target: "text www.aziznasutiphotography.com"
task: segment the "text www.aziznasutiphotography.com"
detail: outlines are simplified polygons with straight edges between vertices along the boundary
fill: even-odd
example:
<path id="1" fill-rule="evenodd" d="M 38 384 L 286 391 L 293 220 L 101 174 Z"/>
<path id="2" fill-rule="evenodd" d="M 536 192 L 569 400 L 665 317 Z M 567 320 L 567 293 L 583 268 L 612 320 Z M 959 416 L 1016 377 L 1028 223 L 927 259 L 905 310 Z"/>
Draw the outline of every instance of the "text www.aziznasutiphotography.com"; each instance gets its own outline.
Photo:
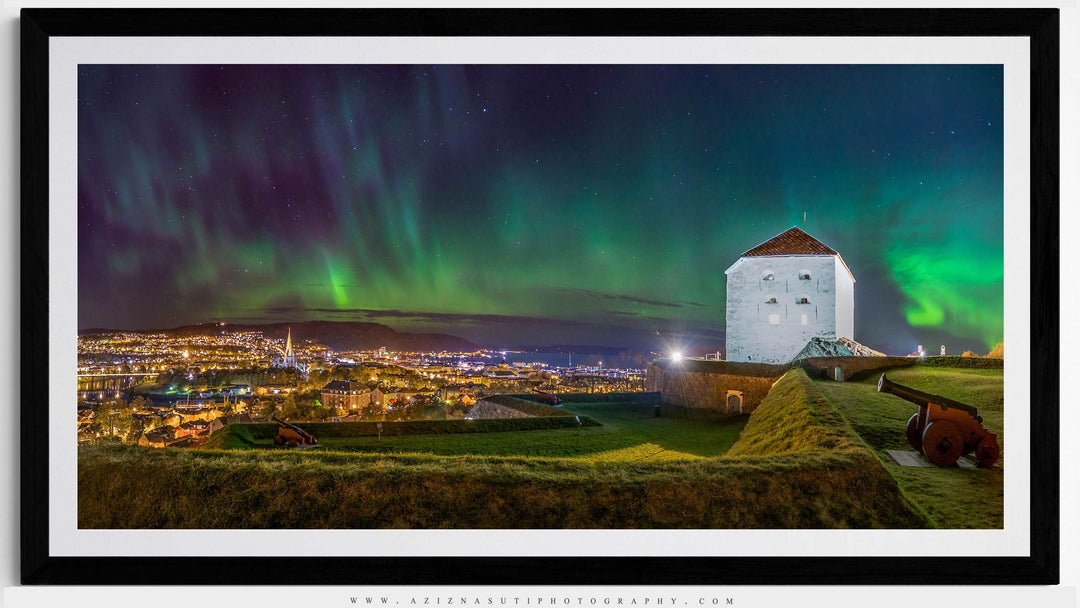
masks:
<path id="1" fill-rule="evenodd" d="M 735 606 L 734 597 L 700 597 L 690 598 L 668 597 L 634 597 L 620 596 L 608 597 L 554 596 L 485 596 L 463 597 L 437 597 L 433 596 L 411 597 L 405 600 L 384 596 L 349 596 L 350 604 L 385 605 L 399 605 L 403 603 L 408 605 L 455 606 L 495 606 L 593 606 L 597 605 L 614 606 L 668 606 L 687 605 L 710 606 Z"/>

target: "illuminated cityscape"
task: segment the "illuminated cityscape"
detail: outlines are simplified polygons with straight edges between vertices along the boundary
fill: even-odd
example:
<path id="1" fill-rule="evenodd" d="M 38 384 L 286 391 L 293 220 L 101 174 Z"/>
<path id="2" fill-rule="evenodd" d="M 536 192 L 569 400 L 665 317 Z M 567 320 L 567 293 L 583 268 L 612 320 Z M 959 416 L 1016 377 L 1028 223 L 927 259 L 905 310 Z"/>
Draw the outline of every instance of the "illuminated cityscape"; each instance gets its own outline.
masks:
<path id="1" fill-rule="evenodd" d="M 642 391 L 645 369 L 604 367 L 602 361 L 573 366 L 570 354 L 565 366 L 547 364 L 527 353 L 479 350 L 471 352 L 393 352 L 384 347 L 369 350 L 337 351 L 299 338 L 292 344 L 296 365 L 282 368 L 278 363 L 287 349 L 285 341 L 264 337 L 260 331 L 230 330 L 225 323 L 206 325 L 201 335 L 173 335 L 163 332 L 109 332 L 79 337 L 79 440 L 89 441 L 118 435 L 121 440 L 143 440 L 143 444 L 199 447 L 215 429 L 230 421 L 259 422 L 284 409 L 293 420 L 322 421 L 383 420 L 415 415 L 402 407 L 417 402 L 433 405 L 418 416 L 463 418 L 478 398 L 505 393 L 593 393 Z M 376 401 L 379 409 L 362 412 L 360 407 L 334 407 L 327 388 L 337 381 L 349 381 Z M 101 422 L 102 413 L 110 413 L 108 425 Z M 219 425 L 193 426 L 220 420 Z M 118 421 L 113 414 L 128 413 Z M 507 355 L 522 361 L 507 362 Z"/>

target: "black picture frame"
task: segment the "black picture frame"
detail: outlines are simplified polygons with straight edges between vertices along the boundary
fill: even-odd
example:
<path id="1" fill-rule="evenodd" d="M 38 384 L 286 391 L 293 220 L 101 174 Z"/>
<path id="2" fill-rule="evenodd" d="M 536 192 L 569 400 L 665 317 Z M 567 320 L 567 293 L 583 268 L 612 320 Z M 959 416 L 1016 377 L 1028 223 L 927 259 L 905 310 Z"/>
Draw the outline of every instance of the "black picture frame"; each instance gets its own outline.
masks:
<path id="1" fill-rule="evenodd" d="M 551 584 L 792 584 L 796 585 L 879 584 L 1055 584 L 1059 578 L 1059 307 L 1058 303 L 1059 235 L 1059 17 L 1057 9 L 930 9 L 546 10 L 450 10 L 23 9 L 21 15 L 21 256 L 21 445 L 21 580 L 23 584 L 150 584 L 170 582 L 159 573 L 197 570 L 199 584 Z M 1031 362 L 1031 451 L 1030 553 L 1027 557 L 964 556 L 964 547 L 950 547 L 939 557 L 389 557 L 60 557 L 49 555 L 49 445 L 47 411 L 30 387 L 47 386 L 49 319 L 48 259 L 49 43 L 51 37 L 79 36 L 375 36 L 1017 36 L 1030 38 Z"/>

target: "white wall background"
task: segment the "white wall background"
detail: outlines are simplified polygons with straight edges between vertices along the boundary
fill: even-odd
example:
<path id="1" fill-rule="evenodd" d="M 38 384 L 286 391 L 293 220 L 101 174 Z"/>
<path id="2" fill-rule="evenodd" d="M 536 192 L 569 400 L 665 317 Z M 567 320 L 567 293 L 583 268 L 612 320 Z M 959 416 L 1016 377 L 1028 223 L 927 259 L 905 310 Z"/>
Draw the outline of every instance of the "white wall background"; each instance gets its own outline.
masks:
<path id="1" fill-rule="evenodd" d="M 215 7 L 215 1 L 93 1 L 79 0 L 27 2 L 0 0 L 0 194 L 0 394 L 0 419 L 13 430 L 18 424 L 19 327 L 18 284 L 19 269 L 18 100 L 18 10 L 23 7 L 126 7 L 149 6 Z M 877 608 L 906 608 L 924 602 L 929 591 L 935 603 L 1002 608 L 1024 605 L 1064 607 L 1076 605 L 1076 587 L 1080 582 L 1080 524 L 1074 514 L 1080 513 L 1080 475 L 1074 466 L 1063 466 L 1061 490 L 1061 588 L 996 588 L 992 587 L 876 588 L 769 588 L 622 590 L 626 592 L 701 595 L 735 595 L 740 606 L 856 607 L 872 602 Z M 956 7 L 1061 6 L 1062 95 L 1061 196 L 1062 269 L 1080 267 L 1080 249 L 1067 236 L 1080 231 L 1080 111 L 1080 11 L 1075 2 L 973 2 L 961 0 L 949 4 Z M 4 598 L 11 606 L 143 606 L 147 589 L 55 588 L 7 588 L 18 584 L 18 483 L 19 449 L 18 440 L 0 441 L 0 586 L 5 588 Z M 1080 409 L 1063 389 L 1061 463 L 1073 463 L 1080 459 L 1080 443 L 1073 438 L 1080 433 Z M 366 591 L 357 589 L 276 590 L 275 594 L 287 593 L 306 606 L 347 605 L 347 595 Z M 917 7 L 938 5 L 932 2 L 871 2 L 863 1 L 789 2 L 737 2 L 731 6 L 784 7 L 822 6 L 843 7 L 890 6 Z M 197 594 L 201 606 L 231 606 L 254 597 L 250 589 L 225 588 Z M 157 588 L 152 594 L 161 606 L 189 606 L 194 596 Z M 1080 367 L 1080 349 L 1065 348 L 1061 355 L 1062 381 L 1067 381 Z M 378 6 L 497 6 L 509 3 L 475 2 L 381 2 Z M 1080 343 L 1080 320 L 1062 316 L 1062 345 Z M 1062 302 L 1074 302 L 1080 299 L 1080 282 L 1061 281 Z M 227 6 L 301 6 L 298 2 L 232 0 Z M 363 6 L 356 2 L 331 2 L 322 0 L 316 6 Z M 527 6 L 573 6 L 574 2 L 534 2 Z M 716 4 L 698 1 L 664 6 L 710 6 Z M 626 6 L 626 2 L 593 2 L 594 6 Z M 578 588 L 569 595 L 580 595 L 597 589 Z M 539 595 L 536 591 L 511 590 L 519 594 Z M 601 589 L 600 595 L 614 595 L 614 589 Z M 484 591 L 499 592 L 503 588 L 489 588 Z M 261 598 L 274 597 L 265 590 Z M 433 589 L 419 594 L 432 596 Z"/>

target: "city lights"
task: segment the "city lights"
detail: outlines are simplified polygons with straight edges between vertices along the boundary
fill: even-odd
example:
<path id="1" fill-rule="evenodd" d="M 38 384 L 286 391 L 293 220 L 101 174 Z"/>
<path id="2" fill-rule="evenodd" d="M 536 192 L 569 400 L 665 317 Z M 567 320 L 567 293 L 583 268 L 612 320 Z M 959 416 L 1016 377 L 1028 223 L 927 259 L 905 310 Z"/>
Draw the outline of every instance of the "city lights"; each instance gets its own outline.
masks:
<path id="1" fill-rule="evenodd" d="M 628 368 L 622 360 L 581 357 L 575 364 L 568 355 L 500 350 L 465 352 L 397 352 L 388 356 L 388 346 L 362 350 L 335 349 L 303 339 L 292 339 L 295 357 L 283 368 L 281 354 L 288 349 L 288 341 L 253 330 L 228 331 L 216 322 L 204 334 L 173 331 L 121 331 L 79 336 L 78 413 L 79 441 L 100 440 L 103 432 L 94 417 L 101 407 L 124 409 L 125 403 L 140 404 L 133 414 L 131 430 L 113 434 L 130 443 L 136 441 L 156 447 L 199 447 L 217 427 L 210 425 L 180 427 L 194 420 L 208 422 L 222 417 L 224 424 L 241 413 L 254 421 L 286 407 L 286 399 L 305 404 L 306 419 L 334 422 L 360 419 L 357 408 L 323 407 L 325 386 L 333 379 L 365 379 L 360 387 L 365 395 L 377 389 L 385 397 L 388 411 L 399 414 L 404 404 L 423 402 L 440 404 L 463 415 L 479 399 L 499 393 L 612 393 L 642 391 L 645 386 L 644 364 Z M 241 396 L 254 398 L 251 402 L 238 400 Z M 292 338 L 302 338 L 293 330 Z"/>

